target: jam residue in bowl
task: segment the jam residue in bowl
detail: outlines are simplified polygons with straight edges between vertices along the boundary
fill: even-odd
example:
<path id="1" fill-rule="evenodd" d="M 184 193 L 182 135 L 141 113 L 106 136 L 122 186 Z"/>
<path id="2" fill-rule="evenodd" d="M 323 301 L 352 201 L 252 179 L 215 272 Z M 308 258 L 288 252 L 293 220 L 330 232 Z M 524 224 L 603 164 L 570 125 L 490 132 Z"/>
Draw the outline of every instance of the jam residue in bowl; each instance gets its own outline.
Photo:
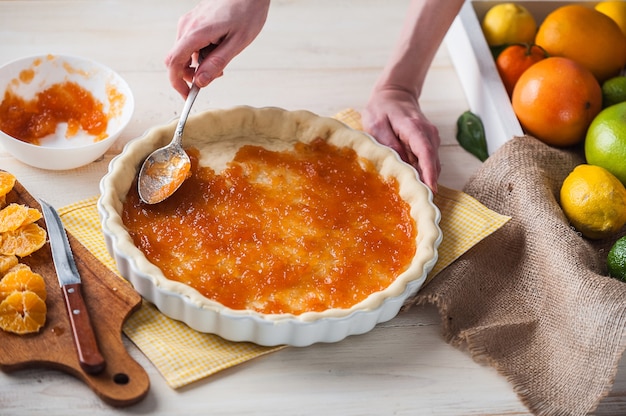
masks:
<path id="1" fill-rule="evenodd" d="M 9 89 L 5 91 L 4 99 L 0 104 L 0 130 L 17 139 L 25 142 L 37 145 L 40 139 L 54 133 L 59 123 L 67 123 L 66 137 L 73 137 L 81 128 L 86 132 L 95 137 L 95 141 L 101 140 L 107 137 L 106 131 L 109 117 L 103 110 L 103 104 L 94 97 L 92 93 L 74 82 L 67 81 L 62 83 L 53 84 L 44 90 L 37 93 L 33 99 L 27 101 Z"/>
<path id="2" fill-rule="evenodd" d="M 124 201 L 122 219 L 135 244 L 153 264 L 159 267 L 167 278 L 193 287 L 206 297 L 235 310 L 252 310 L 268 314 L 290 313 L 295 315 L 334 308 L 350 308 L 374 293 L 385 289 L 409 266 L 415 253 L 417 228 L 408 204 L 399 196 L 397 179 L 381 177 L 372 163 L 358 156 L 353 149 L 334 146 L 319 138 L 309 143 L 297 142 L 292 150 L 272 151 L 261 146 L 247 145 L 240 148 L 235 157 L 222 172 L 216 173 L 212 168 L 199 165 L 200 152 L 196 149 L 188 149 L 192 162 L 192 175 L 173 196 L 154 206 L 140 202 L 135 181 Z"/>

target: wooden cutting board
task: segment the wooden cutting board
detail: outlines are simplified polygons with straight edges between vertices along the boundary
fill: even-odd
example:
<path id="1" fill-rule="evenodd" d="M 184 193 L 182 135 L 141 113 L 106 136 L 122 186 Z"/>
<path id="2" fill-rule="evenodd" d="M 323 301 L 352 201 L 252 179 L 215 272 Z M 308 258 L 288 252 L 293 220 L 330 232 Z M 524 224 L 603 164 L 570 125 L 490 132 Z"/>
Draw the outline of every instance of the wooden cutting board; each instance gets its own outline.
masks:
<path id="1" fill-rule="evenodd" d="M 129 406 L 143 399 L 149 390 L 149 378 L 146 372 L 127 352 L 122 342 L 122 326 L 131 314 L 141 306 L 141 297 L 128 282 L 117 276 L 91 254 L 78 240 L 68 233 L 68 237 L 83 284 L 83 295 L 89 311 L 98 343 L 106 362 L 106 369 L 98 375 L 90 375 L 81 370 L 74 345 L 68 316 L 54 267 L 48 242 L 38 251 L 20 260 L 45 278 L 48 296 L 46 300 L 47 318 L 45 326 L 36 334 L 18 335 L 0 330 L 0 369 L 7 372 L 28 368 L 45 367 L 67 372 L 81 380 L 88 386 L 105 402 L 116 407 Z M 39 204 L 18 182 L 7 196 L 7 203 L 18 203 L 41 209 Z M 45 228 L 45 222 L 42 218 L 38 223 Z"/>

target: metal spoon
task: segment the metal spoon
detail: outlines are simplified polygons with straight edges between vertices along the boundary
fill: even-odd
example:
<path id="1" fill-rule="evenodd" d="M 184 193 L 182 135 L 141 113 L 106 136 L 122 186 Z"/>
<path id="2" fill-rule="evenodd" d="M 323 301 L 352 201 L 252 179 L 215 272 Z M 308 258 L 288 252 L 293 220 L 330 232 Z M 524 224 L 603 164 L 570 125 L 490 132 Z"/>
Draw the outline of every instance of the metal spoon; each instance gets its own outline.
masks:
<path id="1" fill-rule="evenodd" d="M 183 131 L 191 108 L 200 89 L 193 81 L 191 88 L 186 100 L 172 140 L 169 144 L 154 151 L 145 159 L 140 170 L 138 180 L 138 192 L 142 201 L 147 204 L 155 204 L 163 201 L 173 194 L 182 184 L 188 176 L 191 166 L 190 160 L 182 145 Z M 216 45 L 211 45 L 198 53 L 198 66 L 206 54 Z"/>

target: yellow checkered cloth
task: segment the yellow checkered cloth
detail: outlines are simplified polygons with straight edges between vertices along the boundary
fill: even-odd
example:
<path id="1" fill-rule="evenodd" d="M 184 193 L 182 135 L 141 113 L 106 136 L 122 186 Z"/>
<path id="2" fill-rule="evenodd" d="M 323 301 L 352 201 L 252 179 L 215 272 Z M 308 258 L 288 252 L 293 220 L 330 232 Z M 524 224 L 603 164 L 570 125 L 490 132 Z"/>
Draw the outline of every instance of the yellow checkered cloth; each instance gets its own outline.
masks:
<path id="1" fill-rule="evenodd" d="M 211 375 L 222 370 L 284 347 L 264 347 L 249 343 L 239 343 L 227 341 L 217 336 L 198 332 L 178 321 L 166 317 L 145 300 L 142 307 L 127 320 L 123 328 L 124 332 L 156 367 L 172 388 L 178 388 Z M 438 261 L 426 280 L 430 281 L 435 275 L 477 243 L 506 223 L 510 218 L 495 213 L 464 193 L 440 186 L 434 200 L 442 214 L 440 224 L 443 234 Z M 119 276 L 115 263 L 107 251 L 97 210 L 97 196 L 58 209 L 65 227 L 97 258 Z M 355 110 L 347 110 L 335 115 L 338 119 L 355 128 L 360 128 L 360 116 Z"/>

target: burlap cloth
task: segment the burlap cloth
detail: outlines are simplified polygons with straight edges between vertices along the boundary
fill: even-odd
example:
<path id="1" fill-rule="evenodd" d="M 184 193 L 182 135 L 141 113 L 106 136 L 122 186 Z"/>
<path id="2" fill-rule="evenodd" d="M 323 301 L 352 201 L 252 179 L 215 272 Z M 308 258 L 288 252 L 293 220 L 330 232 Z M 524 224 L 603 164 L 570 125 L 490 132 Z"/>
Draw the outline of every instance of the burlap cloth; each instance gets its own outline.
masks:
<path id="1" fill-rule="evenodd" d="M 492 210 L 513 217 L 507 224 L 475 246 L 446 269 L 417 295 L 415 303 L 436 303 L 442 318 L 444 336 L 451 344 L 466 347 L 477 362 L 487 363 L 508 379 L 523 403 L 536 415 L 583 415 L 595 409 L 601 399 L 610 391 L 625 344 L 626 302 L 626 284 L 606 276 L 605 256 L 610 246 L 617 238 L 603 241 L 586 240 L 570 227 L 558 204 L 561 183 L 571 170 L 585 160 L 576 152 L 553 149 L 531 137 L 519 137 L 511 140 L 492 155 L 469 181 L 464 191 Z"/>

